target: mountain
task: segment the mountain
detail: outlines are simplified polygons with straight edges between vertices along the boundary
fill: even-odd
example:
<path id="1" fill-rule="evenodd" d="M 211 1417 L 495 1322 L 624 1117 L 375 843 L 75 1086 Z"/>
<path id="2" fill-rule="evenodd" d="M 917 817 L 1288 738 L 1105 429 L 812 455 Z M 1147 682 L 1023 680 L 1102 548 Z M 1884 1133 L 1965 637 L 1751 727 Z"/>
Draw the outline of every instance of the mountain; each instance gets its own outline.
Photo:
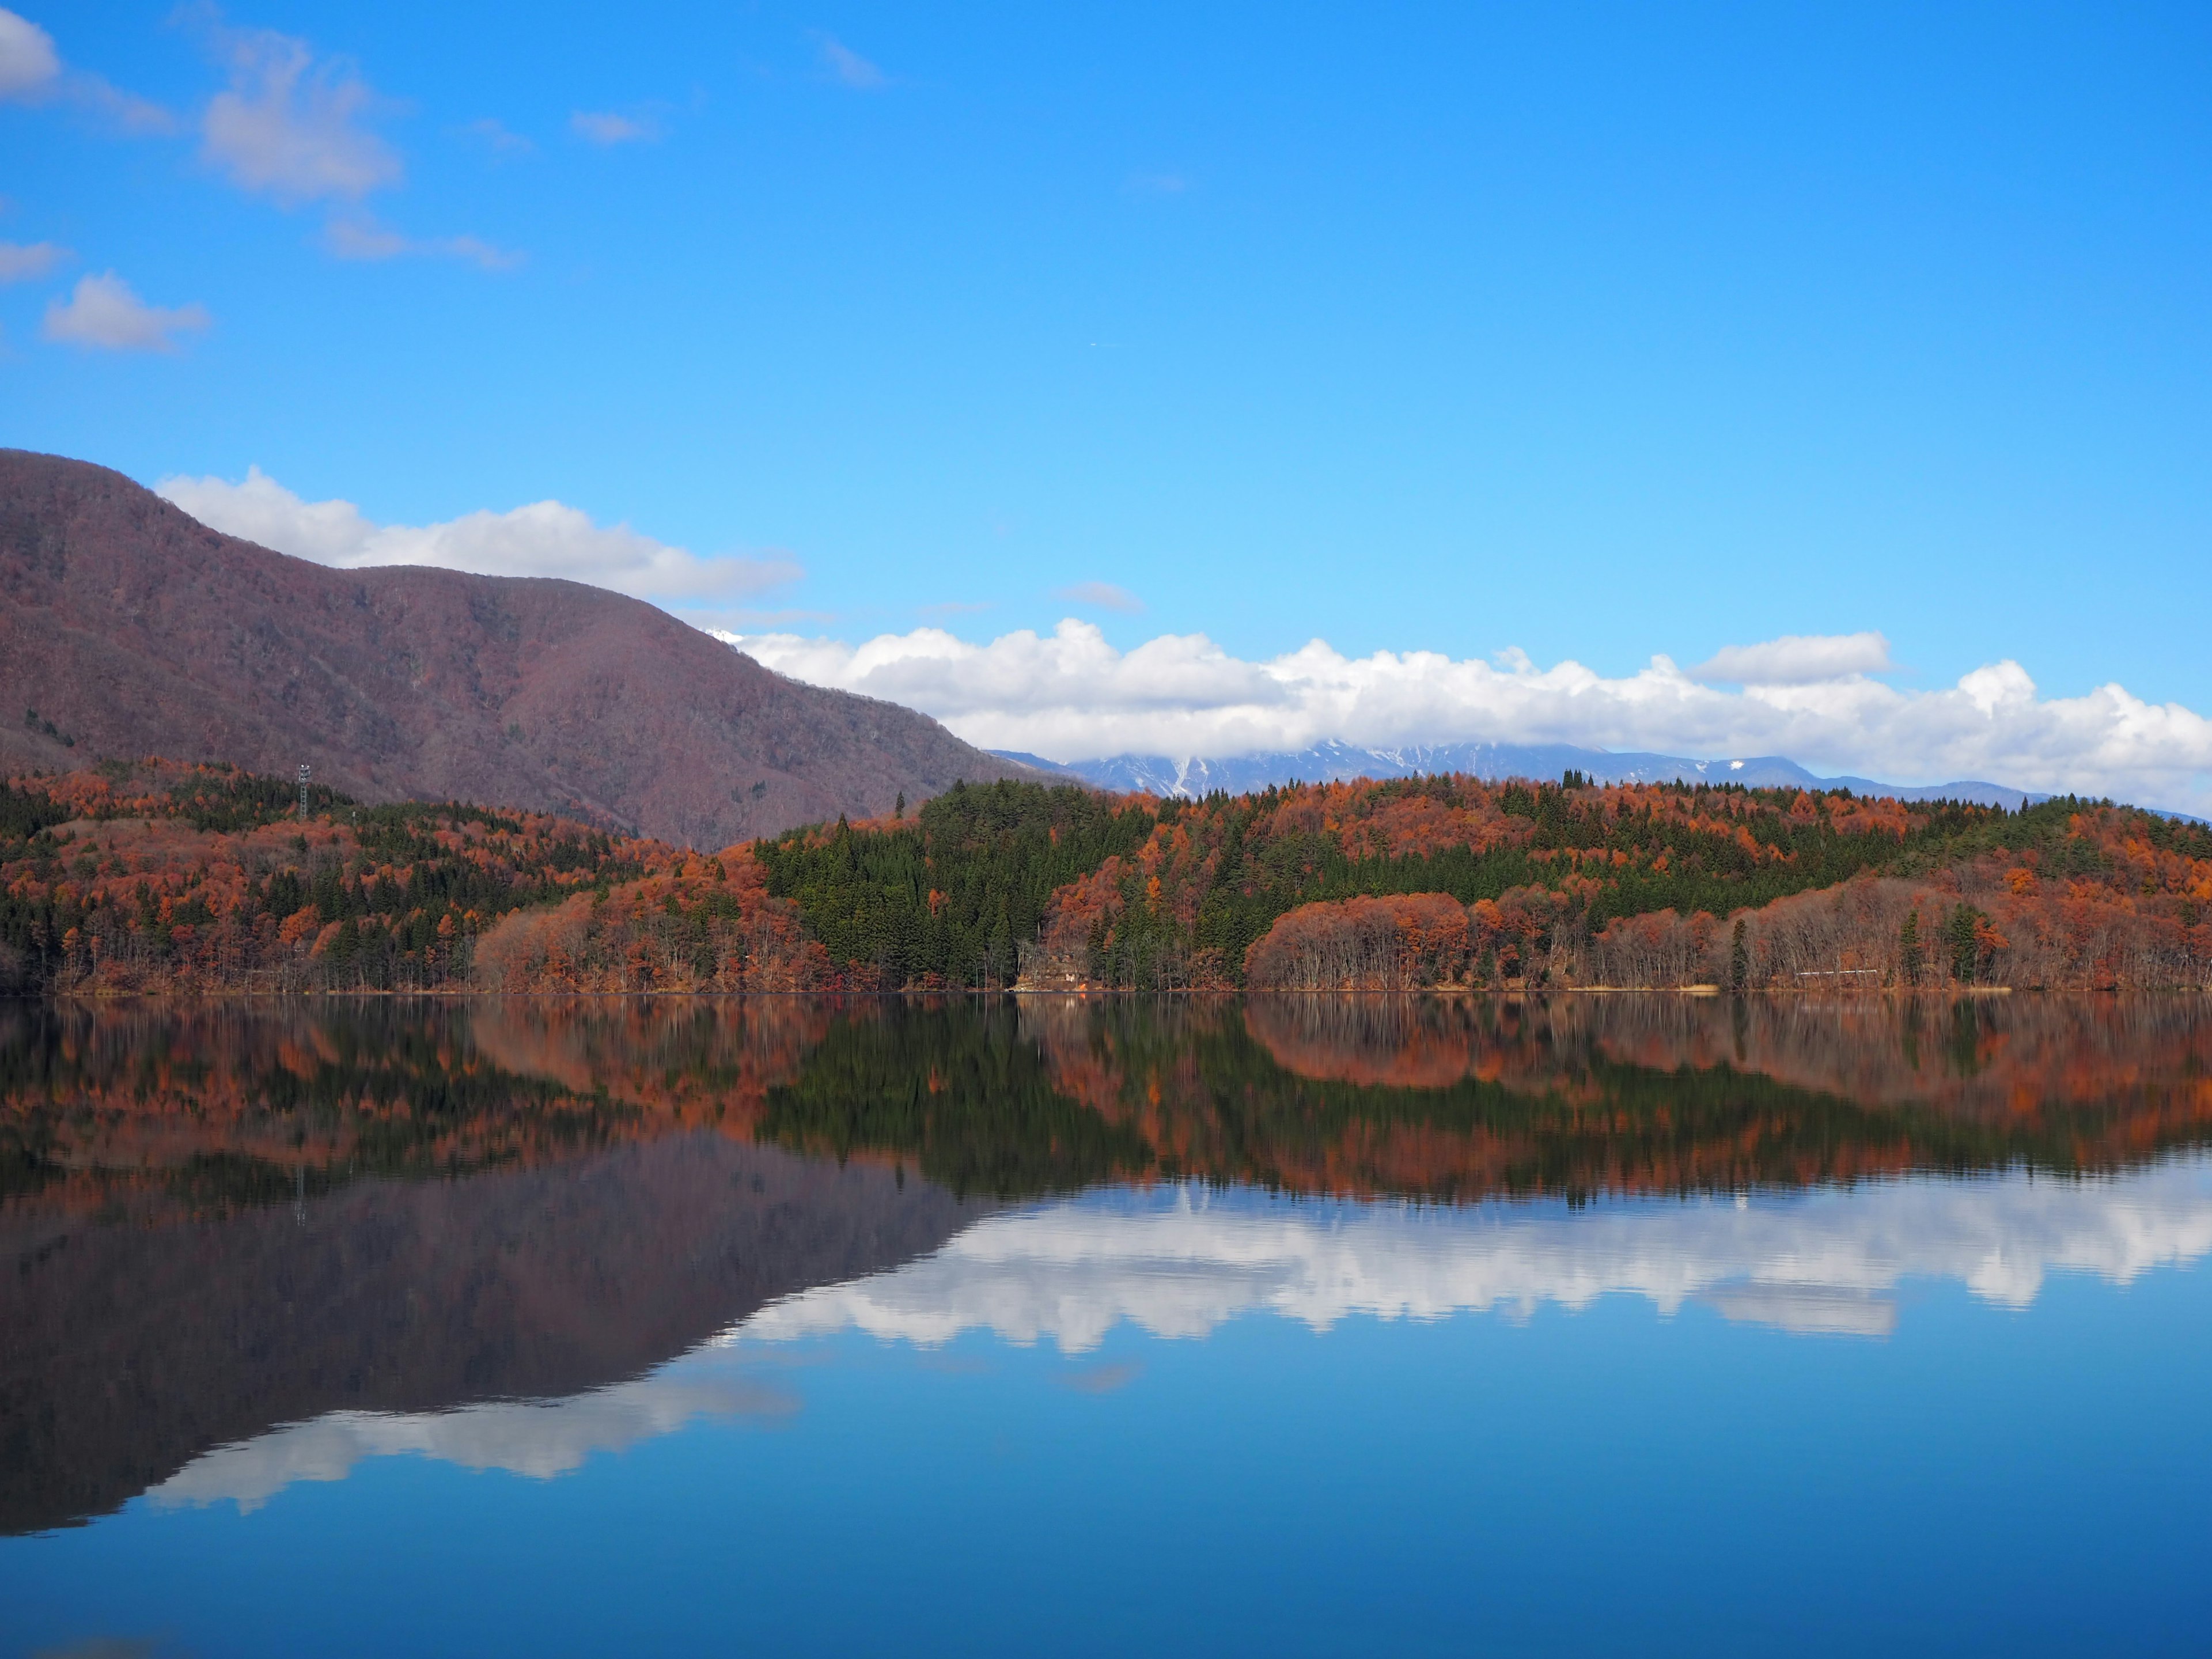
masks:
<path id="1" fill-rule="evenodd" d="M 1952 799 L 2014 809 L 2049 798 L 1990 782 L 1966 781 L 1927 787 L 1901 787 L 1852 776 L 1821 777 L 1779 756 L 1705 762 L 1651 753 L 1606 751 L 1565 744 L 1458 744 L 1365 749 L 1332 740 L 1299 751 L 1265 752 L 1209 759 L 1128 755 L 1056 763 L 1030 756 L 1003 756 L 1110 789 L 1195 799 L 1218 789 L 1235 795 L 1295 781 L 1338 781 L 1460 772 L 1487 781 L 1511 778 L 1555 779 L 1572 769 L 1601 783 L 1672 781 L 1734 783 L 1750 787 L 1843 788 L 1909 801 Z"/>
<path id="2" fill-rule="evenodd" d="M 696 847 L 714 847 L 842 814 L 872 816 L 938 793 L 956 781 L 1035 776 L 1030 769 L 965 744 L 927 716 L 890 703 L 793 682 L 643 602 L 566 580 L 486 577 L 416 567 L 334 570 L 214 532 L 116 471 L 63 458 L 0 449 L 0 767 L 72 769 L 106 757 L 223 760 L 265 774 L 312 764 L 314 779 L 368 802 L 452 798 L 578 816 Z"/>

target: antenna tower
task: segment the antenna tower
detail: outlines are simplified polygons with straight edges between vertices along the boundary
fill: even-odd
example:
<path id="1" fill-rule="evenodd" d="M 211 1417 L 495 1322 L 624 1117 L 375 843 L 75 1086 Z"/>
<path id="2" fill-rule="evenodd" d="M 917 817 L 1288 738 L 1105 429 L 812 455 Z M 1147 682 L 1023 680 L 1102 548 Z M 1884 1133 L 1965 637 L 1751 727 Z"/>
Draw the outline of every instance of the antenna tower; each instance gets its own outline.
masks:
<path id="1" fill-rule="evenodd" d="M 308 792 L 311 772 L 311 765 L 302 763 L 297 768 L 298 795 L 298 818 L 303 822 L 307 817 L 308 810 Z"/>

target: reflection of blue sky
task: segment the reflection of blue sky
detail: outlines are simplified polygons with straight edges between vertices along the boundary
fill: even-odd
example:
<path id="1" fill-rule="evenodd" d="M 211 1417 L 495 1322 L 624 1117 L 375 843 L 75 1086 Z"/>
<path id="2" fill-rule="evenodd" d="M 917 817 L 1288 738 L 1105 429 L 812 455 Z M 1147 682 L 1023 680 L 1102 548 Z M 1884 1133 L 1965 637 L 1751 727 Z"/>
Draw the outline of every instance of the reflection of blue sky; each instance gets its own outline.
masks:
<path id="1" fill-rule="evenodd" d="M 1492 1204 L 1461 1209 L 1299 1200 L 1191 1187 L 1098 1193 L 990 1218 L 908 1266 L 788 1297 L 646 1377 L 561 1401 L 489 1403 L 431 1414 L 335 1413 L 205 1454 L 151 1493 L 157 1504 L 258 1504 L 294 1481 L 342 1480 L 362 1459 L 410 1453 L 464 1467 L 546 1478 L 701 1419 L 787 1415 L 799 1403 L 744 1370 L 773 1346 L 851 1333 L 932 1346 L 971 1332 L 1085 1354 L 1122 1324 L 1161 1339 L 1202 1337 L 1231 1318 L 1267 1313 L 1322 1329 L 1346 1318 L 1433 1319 L 1470 1311 L 1524 1316 L 1546 1304 L 1580 1310 L 1606 1295 L 1638 1295 L 1667 1315 L 1698 1301 L 1730 1318 L 1801 1334 L 1885 1337 L 1896 1323 L 1896 1287 L 1911 1279 L 1950 1280 L 2002 1307 L 2028 1308 L 2051 1273 L 2084 1273 L 2116 1285 L 2212 1252 L 2212 1160 L 2194 1158 L 2109 1179 L 1911 1179 L 1743 1200 L 1644 1201 L 1571 1210 L 1556 1204 Z M 1139 1375 L 1126 1362 L 1070 1376 L 1072 1387 L 1112 1390 Z"/>

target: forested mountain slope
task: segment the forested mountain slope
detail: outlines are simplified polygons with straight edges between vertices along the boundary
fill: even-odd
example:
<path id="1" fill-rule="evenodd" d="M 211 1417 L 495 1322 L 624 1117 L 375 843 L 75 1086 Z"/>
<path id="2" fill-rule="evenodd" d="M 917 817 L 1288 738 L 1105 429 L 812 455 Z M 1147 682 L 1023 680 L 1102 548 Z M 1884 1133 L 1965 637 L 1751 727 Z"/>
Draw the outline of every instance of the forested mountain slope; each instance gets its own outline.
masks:
<path id="1" fill-rule="evenodd" d="M 219 768 L 112 763 L 100 770 L 0 786 L 0 987 L 64 991 L 474 988 L 513 991 L 1036 989 L 1395 989 L 1718 984 L 1745 989 L 2181 986 L 2212 983 L 2212 830 L 2106 804 L 2055 800 L 2022 810 L 1684 786 L 1490 785 L 1460 777 L 1303 787 L 1188 803 L 1024 784 L 957 785 L 912 815 L 817 826 L 708 854 L 554 817 L 416 802 L 365 807 L 319 790 L 299 822 L 287 782 Z"/>
<path id="2" fill-rule="evenodd" d="M 900 795 L 918 802 L 956 781 L 1033 776 L 1027 769 L 965 745 L 931 719 L 902 707 L 788 681 L 649 605 L 570 581 L 486 577 L 422 568 L 336 570 L 216 533 L 116 471 L 58 457 L 0 450 L 0 764 L 64 769 L 112 757 L 228 762 L 257 772 L 289 774 L 297 763 L 363 802 L 446 798 L 576 817 L 692 846 L 711 848 L 824 817 L 888 811 Z"/>
<path id="3" fill-rule="evenodd" d="M 866 983 L 1006 983 L 1011 950 L 1033 987 L 1136 988 L 1719 982 L 1782 988 L 1827 984 L 2204 984 L 2212 967 L 2212 830 L 2109 804 L 2057 800 L 2022 809 L 1677 784 L 1598 787 L 1571 773 L 1563 785 L 1492 784 L 1462 776 L 1293 787 L 1189 803 L 1005 785 L 952 791 L 912 823 L 797 830 L 756 848 L 770 895 L 792 897 L 830 957 Z M 1740 959 L 1730 921 L 1746 923 Z"/>

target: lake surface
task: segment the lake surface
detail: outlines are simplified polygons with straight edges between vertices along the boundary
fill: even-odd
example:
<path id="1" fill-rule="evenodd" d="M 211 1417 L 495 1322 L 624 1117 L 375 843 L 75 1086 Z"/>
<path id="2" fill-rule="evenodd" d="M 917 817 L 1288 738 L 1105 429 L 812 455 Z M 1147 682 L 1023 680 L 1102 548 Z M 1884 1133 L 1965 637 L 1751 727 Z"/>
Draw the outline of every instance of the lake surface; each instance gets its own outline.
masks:
<path id="1" fill-rule="evenodd" d="M 974 1654 L 2196 1653 L 2212 1635 L 2212 1009 L 2203 1000 L 1744 1000 L 1657 996 L 1514 1001 L 1364 998 L 1159 1003 L 586 1000 L 0 1008 L 0 1654 Z"/>

